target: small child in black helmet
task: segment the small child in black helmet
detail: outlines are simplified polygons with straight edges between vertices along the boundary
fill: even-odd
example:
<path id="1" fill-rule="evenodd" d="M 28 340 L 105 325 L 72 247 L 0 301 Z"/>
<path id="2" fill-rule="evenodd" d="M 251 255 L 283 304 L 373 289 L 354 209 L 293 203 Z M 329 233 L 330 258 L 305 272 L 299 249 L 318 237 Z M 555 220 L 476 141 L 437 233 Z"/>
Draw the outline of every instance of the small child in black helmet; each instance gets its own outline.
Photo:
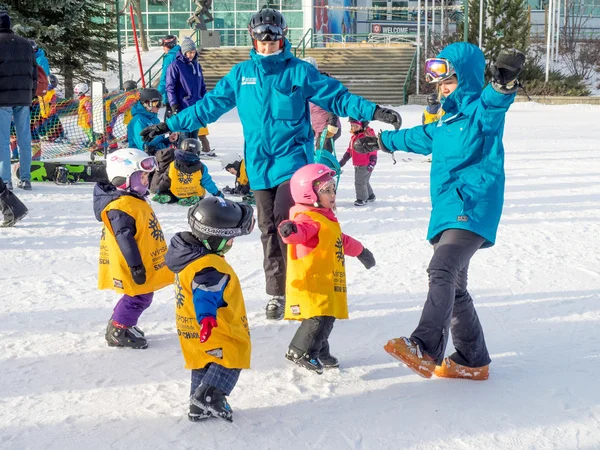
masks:
<path id="1" fill-rule="evenodd" d="M 177 232 L 172 239 L 166 257 L 167 267 L 176 274 L 175 289 L 176 316 L 177 330 L 186 368 L 192 370 L 188 420 L 201 421 L 216 416 L 232 422 L 232 410 L 226 399 L 237 383 L 241 370 L 250 368 L 251 348 L 250 335 L 242 291 L 238 277 L 233 269 L 227 262 L 224 255 L 232 247 L 234 238 L 250 234 L 254 228 L 253 208 L 245 203 L 237 203 L 221 198 L 210 197 L 203 199 L 188 210 L 188 222 L 192 232 Z"/>
<path id="2" fill-rule="evenodd" d="M 178 133 L 173 133 L 168 137 L 165 135 L 158 136 L 145 144 L 140 135 L 141 130 L 150 125 L 160 123 L 158 116 L 158 112 L 162 105 L 162 97 L 159 91 L 155 89 L 142 89 L 140 93 L 139 101 L 135 103 L 131 111 L 132 117 L 127 127 L 128 141 L 129 148 L 135 148 L 146 151 L 149 155 L 154 156 L 157 151 L 169 147 L 170 143 L 178 139 Z"/>
<path id="3" fill-rule="evenodd" d="M 200 159 L 201 145 L 197 139 L 189 138 L 183 140 L 179 149 L 174 151 L 174 160 L 166 167 L 159 167 L 159 171 L 154 176 L 151 188 L 155 189 L 156 195 L 152 198 L 159 203 L 177 203 L 183 206 L 190 206 L 195 204 L 203 198 L 207 191 L 215 197 L 224 197 L 212 179 L 207 168 Z"/>
<path id="4" fill-rule="evenodd" d="M 437 122 L 444 114 L 439 97 L 437 91 L 428 96 L 428 104 L 425 109 L 422 116 L 422 124 L 425 125 L 430 123 Z"/>

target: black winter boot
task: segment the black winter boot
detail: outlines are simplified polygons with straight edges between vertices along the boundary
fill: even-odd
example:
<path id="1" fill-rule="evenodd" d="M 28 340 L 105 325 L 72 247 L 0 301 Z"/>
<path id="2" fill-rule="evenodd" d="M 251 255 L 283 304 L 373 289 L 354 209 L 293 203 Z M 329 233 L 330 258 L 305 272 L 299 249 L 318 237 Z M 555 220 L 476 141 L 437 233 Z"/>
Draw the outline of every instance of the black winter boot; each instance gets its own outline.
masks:
<path id="1" fill-rule="evenodd" d="M 135 327 L 131 327 L 115 326 L 115 321 L 110 320 L 105 333 L 105 339 L 110 347 L 125 347 L 135 349 L 144 349 L 148 347 L 147 341 L 142 333 Z"/>
<path id="2" fill-rule="evenodd" d="M 193 422 L 197 422 L 206 420 L 214 416 L 210 411 L 205 411 L 200 408 L 192 403 L 190 403 L 188 415 L 188 419 Z"/>
<path id="3" fill-rule="evenodd" d="M 0 179 L 0 210 L 4 216 L 4 220 L 0 225 L 0 227 L 11 227 L 19 220 L 20 220 L 26 216 L 28 211 L 26 207 L 17 197 Z"/>
<path id="4" fill-rule="evenodd" d="M 233 421 L 231 408 L 227 401 L 226 395 L 219 389 L 213 386 L 201 384 L 196 390 L 190 399 L 191 404 L 196 406 L 206 413 L 211 413 L 216 416 L 220 417 L 230 422 Z"/>
<path id="5" fill-rule="evenodd" d="M 270 320 L 281 320 L 284 318 L 285 310 L 285 296 L 273 296 L 269 301 L 266 307 L 266 318 Z"/>

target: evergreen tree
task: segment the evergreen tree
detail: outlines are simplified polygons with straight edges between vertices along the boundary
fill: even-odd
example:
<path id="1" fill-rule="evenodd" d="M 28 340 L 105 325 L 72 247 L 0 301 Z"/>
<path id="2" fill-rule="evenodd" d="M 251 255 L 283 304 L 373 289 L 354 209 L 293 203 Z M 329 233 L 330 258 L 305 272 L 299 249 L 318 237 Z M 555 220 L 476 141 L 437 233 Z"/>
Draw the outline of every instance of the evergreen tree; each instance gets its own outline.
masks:
<path id="1" fill-rule="evenodd" d="M 484 50 L 488 63 L 494 61 L 503 48 L 515 48 L 527 54 L 529 46 L 530 26 L 528 11 L 524 0 L 487 0 L 487 17 L 492 25 L 488 28 L 484 28 L 483 41 Z"/>
<path id="2" fill-rule="evenodd" d="M 14 31 L 24 37 L 35 39 L 39 46 L 45 50 L 52 72 L 63 76 L 65 83 L 65 93 L 68 98 L 73 95 L 73 86 L 76 81 L 90 82 L 94 73 L 103 64 L 109 69 L 116 69 L 116 62 L 108 58 L 107 53 L 117 49 L 115 15 L 111 10 L 106 9 L 103 3 L 96 0 L 0 0 L 0 10 L 7 9 L 11 17 Z"/>

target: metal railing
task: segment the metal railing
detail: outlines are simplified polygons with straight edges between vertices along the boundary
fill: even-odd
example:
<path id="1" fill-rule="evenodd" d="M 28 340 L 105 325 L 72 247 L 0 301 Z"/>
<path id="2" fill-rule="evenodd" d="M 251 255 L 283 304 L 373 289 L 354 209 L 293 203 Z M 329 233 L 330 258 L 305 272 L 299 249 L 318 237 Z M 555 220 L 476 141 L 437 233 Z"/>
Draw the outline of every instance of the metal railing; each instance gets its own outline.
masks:
<path id="1" fill-rule="evenodd" d="M 305 54 L 305 49 L 312 44 L 313 38 L 313 29 L 311 28 L 310 27 L 299 42 L 294 49 L 294 56 L 297 57 L 304 58 Z M 298 50 L 301 50 L 301 56 L 298 56 Z"/>
<path id="2" fill-rule="evenodd" d="M 343 48 L 350 43 L 359 43 L 367 41 L 369 37 L 370 33 L 361 33 L 359 34 L 314 34 L 312 39 L 313 43 L 313 47 L 325 47 L 332 44 L 336 45 L 341 44 Z"/>
<path id="3" fill-rule="evenodd" d="M 388 46 L 393 43 L 407 43 L 411 44 L 416 45 L 416 35 L 404 34 L 403 35 L 397 34 L 388 34 L 374 33 L 370 33 L 368 37 L 368 42 L 378 44 L 376 43 L 380 43 Z"/>
<path id="4" fill-rule="evenodd" d="M 408 102 L 408 92 L 410 85 L 412 81 L 414 70 L 415 70 L 417 54 L 416 49 L 411 62 L 411 63 L 404 82 L 403 89 L 403 103 L 405 106 Z"/>

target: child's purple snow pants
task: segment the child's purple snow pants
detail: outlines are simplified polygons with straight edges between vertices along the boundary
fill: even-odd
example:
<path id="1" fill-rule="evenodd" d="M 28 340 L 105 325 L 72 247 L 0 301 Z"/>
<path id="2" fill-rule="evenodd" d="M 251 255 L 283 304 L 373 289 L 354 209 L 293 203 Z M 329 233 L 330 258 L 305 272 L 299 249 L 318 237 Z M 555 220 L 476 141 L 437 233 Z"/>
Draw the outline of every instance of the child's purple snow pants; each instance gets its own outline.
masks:
<path id="1" fill-rule="evenodd" d="M 154 293 L 148 293 L 135 296 L 123 295 L 115 307 L 113 311 L 112 319 L 116 322 L 129 327 L 137 325 L 138 320 L 144 310 L 150 306 L 152 302 Z"/>

